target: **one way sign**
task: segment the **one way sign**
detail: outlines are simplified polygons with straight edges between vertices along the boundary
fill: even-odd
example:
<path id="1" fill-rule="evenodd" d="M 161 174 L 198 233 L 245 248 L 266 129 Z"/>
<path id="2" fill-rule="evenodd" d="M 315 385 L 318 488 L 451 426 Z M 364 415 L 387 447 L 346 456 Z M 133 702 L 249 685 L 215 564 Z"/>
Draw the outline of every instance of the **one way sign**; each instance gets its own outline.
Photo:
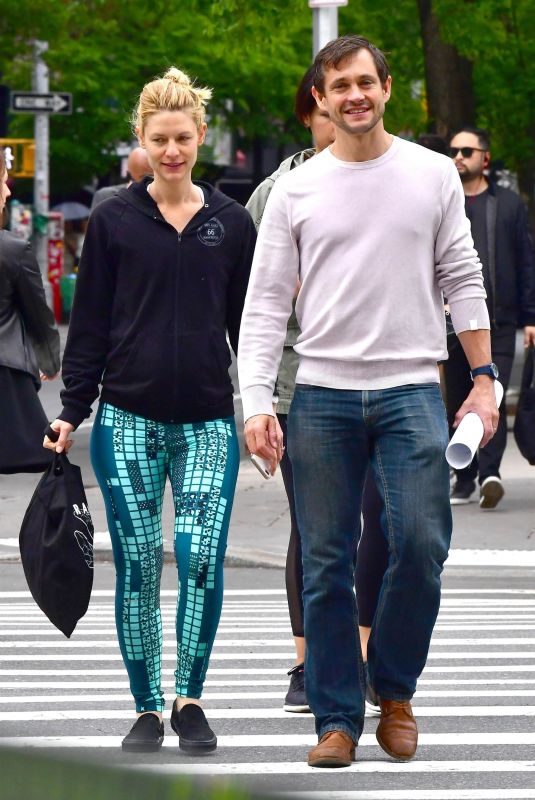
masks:
<path id="1" fill-rule="evenodd" d="M 17 113 L 38 113 L 61 114 L 72 114 L 72 94 L 56 92 L 50 93 L 24 92 L 14 91 L 10 93 L 10 111 Z"/>

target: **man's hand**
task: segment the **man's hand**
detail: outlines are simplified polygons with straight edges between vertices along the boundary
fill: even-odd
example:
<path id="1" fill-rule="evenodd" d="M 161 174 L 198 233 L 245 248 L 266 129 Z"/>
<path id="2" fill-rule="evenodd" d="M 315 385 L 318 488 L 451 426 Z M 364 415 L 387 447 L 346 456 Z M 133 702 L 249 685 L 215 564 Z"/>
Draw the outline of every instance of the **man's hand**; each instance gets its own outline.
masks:
<path id="1" fill-rule="evenodd" d="M 463 417 L 469 412 L 475 412 L 480 418 L 484 427 L 484 432 L 480 446 L 484 447 L 494 435 L 498 426 L 499 416 L 496 400 L 494 381 L 489 377 L 483 375 L 477 376 L 474 380 L 474 387 L 458 411 L 456 415 L 453 427 L 457 428 Z"/>
<path id="2" fill-rule="evenodd" d="M 283 454 L 283 434 L 276 416 L 264 414 L 251 416 L 245 423 L 245 436 L 246 446 L 249 452 L 257 455 L 269 461 L 272 474 L 274 474 L 277 466 L 281 459 Z"/>
<path id="3" fill-rule="evenodd" d="M 74 442 L 68 438 L 74 429 L 74 428 L 71 424 L 59 419 L 55 419 L 49 426 L 60 435 L 57 442 L 53 442 L 45 435 L 42 447 L 53 450 L 60 454 L 64 449 L 67 453 Z"/>
<path id="4" fill-rule="evenodd" d="M 531 345 L 535 345 L 535 326 L 530 326 L 528 325 L 524 327 L 524 347 L 527 348 Z"/>

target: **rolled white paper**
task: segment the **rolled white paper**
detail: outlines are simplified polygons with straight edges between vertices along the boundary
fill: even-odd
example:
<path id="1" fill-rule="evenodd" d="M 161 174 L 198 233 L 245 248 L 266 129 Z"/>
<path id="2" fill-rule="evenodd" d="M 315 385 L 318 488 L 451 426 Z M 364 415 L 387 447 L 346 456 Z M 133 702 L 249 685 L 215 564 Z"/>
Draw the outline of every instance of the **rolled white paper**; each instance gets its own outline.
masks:
<path id="1" fill-rule="evenodd" d="M 468 466 L 471 462 L 480 444 L 484 431 L 483 423 L 479 417 L 475 412 L 469 412 L 464 416 L 449 443 L 445 453 L 447 462 L 455 469 L 462 469 Z M 503 385 L 496 379 L 495 384 L 496 401 L 498 408 L 503 398 Z"/>

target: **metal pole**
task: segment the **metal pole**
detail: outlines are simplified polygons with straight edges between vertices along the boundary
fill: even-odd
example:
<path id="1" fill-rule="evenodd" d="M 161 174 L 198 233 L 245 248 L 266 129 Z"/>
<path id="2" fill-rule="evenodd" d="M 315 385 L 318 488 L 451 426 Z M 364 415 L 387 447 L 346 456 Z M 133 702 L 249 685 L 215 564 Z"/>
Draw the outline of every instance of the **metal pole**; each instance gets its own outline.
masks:
<path id="1" fill-rule="evenodd" d="M 313 59 L 322 47 L 330 41 L 338 37 L 338 7 L 347 5 L 348 0 L 309 0 L 309 7 L 311 7 L 313 12 Z"/>
<path id="2" fill-rule="evenodd" d="M 45 113 L 36 113 L 34 122 L 35 148 L 34 208 L 34 212 L 39 217 L 35 241 L 36 255 L 43 275 L 45 288 L 49 290 L 49 283 L 47 278 L 48 264 L 48 237 L 43 218 L 48 218 L 49 206 L 49 115 Z M 32 90 L 41 93 L 49 93 L 49 77 L 48 68 L 41 56 L 48 50 L 48 42 L 34 40 L 34 64 Z"/>

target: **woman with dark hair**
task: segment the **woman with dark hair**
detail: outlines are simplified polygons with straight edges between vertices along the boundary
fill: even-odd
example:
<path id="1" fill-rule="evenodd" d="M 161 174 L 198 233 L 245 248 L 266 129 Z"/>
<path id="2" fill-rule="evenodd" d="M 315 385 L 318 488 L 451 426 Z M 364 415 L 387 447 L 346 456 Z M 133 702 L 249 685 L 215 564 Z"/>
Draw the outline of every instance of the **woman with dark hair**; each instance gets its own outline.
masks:
<path id="1" fill-rule="evenodd" d="M 52 456 L 44 451 L 39 444 L 48 421 L 37 394 L 43 380 L 53 379 L 60 369 L 60 343 L 52 312 L 46 302 L 40 269 L 29 244 L 9 232 L 0 229 L 0 474 L 44 471 Z M 0 220 L 10 191 L 7 182 L 8 176 L 4 153 L 0 147 Z"/>
<path id="2" fill-rule="evenodd" d="M 290 510 L 291 529 L 286 564 L 286 586 L 290 617 L 296 652 L 295 664 L 289 672 L 290 686 L 285 698 L 284 710 L 294 712 L 309 712 L 304 685 L 304 671 L 305 643 L 303 625 L 303 605 L 302 596 L 303 584 L 301 546 L 295 511 L 292 466 L 285 450 L 280 466 Z M 268 197 L 275 182 L 279 176 L 299 166 L 329 145 L 334 141 L 334 127 L 327 113 L 319 108 L 312 94 L 313 70 L 309 68 L 299 83 L 295 98 L 295 114 L 300 123 L 311 132 L 314 146 L 294 154 L 281 163 L 277 170 L 257 187 L 246 205 L 258 230 L 260 225 Z M 299 328 L 294 310 L 288 322 L 286 339 L 277 379 L 276 393 L 278 398 L 277 407 L 277 417 L 286 440 L 287 432 L 287 418 L 295 387 L 295 380 L 298 364 L 298 357 L 293 348 L 299 334 Z"/>

